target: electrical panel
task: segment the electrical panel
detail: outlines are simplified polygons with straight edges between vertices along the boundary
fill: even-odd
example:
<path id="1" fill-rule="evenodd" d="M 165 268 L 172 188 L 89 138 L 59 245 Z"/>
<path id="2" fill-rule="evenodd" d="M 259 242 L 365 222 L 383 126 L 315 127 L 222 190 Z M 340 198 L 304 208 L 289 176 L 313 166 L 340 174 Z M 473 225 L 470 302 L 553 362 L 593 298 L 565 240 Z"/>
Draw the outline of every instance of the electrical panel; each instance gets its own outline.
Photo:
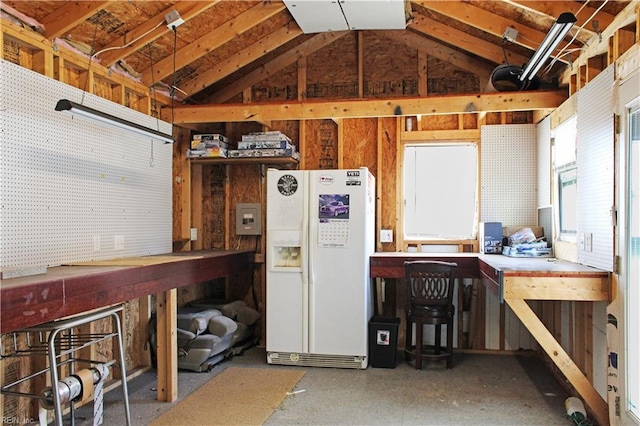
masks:
<path id="1" fill-rule="evenodd" d="M 261 211 L 262 207 L 260 203 L 236 203 L 236 235 L 262 235 L 261 216 Z"/>

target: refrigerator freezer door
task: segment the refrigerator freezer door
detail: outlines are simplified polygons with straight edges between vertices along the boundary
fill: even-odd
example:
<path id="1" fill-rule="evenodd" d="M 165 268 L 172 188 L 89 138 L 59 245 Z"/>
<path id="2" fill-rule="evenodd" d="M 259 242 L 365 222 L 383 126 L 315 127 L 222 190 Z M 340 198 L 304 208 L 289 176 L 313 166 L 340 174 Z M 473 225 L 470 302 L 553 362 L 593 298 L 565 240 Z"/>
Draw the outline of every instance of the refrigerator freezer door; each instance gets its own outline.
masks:
<path id="1" fill-rule="evenodd" d="M 342 170 L 311 171 L 309 179 L 310 194 L 309 275 L 309 352 L 316 354 L 349 355 L 366 356 L 368 351 L 367 339 L 368 321 L 372 314 L 372 297 L 368 269 L 369 255 L 374 251 L 374 210 L 372 206 L 374 199 L 369 187 L 372 183 L 372 177 L 366 169 Z"/>
<path id="2" fill-rule="evenodd" d="M 300 171 L 267 170 L 267 245 L 266 262 L 267 266 L 266 297 L 266 323 L 267 351 L 303 353 L 308 351 L 308 306 L 307 255 L 306 210 L 307 201 L 305 172 Z"/>

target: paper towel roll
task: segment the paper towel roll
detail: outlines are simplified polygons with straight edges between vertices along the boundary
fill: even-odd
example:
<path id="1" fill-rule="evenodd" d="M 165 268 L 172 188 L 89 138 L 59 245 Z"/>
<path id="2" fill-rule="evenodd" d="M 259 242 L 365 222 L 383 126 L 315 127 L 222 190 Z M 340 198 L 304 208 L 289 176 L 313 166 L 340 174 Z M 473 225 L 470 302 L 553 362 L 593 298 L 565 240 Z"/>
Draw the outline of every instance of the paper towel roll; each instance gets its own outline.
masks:
<path id="1" fill-rule="evenodd" d="M 94 377 L 93 372 L 89 369 L 83 369 L 78 371 L 75 375 L 80 379 L 82 386 L 81 402 L 85 402 L 93 399 L 94 395 Z"/>

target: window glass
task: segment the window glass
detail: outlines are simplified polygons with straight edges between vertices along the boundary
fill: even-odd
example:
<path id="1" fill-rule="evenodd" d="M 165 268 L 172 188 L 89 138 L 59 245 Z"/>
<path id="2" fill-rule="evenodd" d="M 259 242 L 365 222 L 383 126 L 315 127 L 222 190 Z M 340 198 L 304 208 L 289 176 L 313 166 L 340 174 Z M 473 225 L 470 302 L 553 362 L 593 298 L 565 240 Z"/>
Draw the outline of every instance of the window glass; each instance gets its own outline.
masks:
<path id="1" fill-rule="evenodd" d="M 561 124 L 554 130 L 553 145 L 553 161 L 555 173 L 557 209 L 556 221 L 559 232 L 558 239 L 575 242 L 577 231 L 577 177 L 576 158 L 577 136 L 577 118 L 574 116 Z"/>
<path id="2" fill-rule="evenodd" d="M 476 143 L 452 143 L 444 144 L 430 143 L 419 145 L 406 145 L 404 155 L 404 234 L 406 239 L 475 239 L 478 204 L 477 188 L 478 174 L 478 151 Z"/>
<path id="3" fill-rule="evenodd" d="M 574 164 L 569 166 L 558 172 L 558 178 L 559 186 L 558 190 L 559 210 L 559 228 L 561 234 L 576 234 L 577 230 L 577 171 Z"/>

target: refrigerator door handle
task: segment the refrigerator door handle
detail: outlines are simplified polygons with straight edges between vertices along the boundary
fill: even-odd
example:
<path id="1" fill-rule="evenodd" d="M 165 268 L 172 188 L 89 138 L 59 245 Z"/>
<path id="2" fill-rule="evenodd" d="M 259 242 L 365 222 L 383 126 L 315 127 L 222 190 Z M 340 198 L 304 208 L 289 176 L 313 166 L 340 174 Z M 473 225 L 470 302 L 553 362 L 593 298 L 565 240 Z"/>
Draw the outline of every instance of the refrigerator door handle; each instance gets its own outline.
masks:
<path id="1" fill-rule="evenodd" d="M 309 194 L 308 190 L 309 186 L 309 173 L 306 173 L 306 179 L 302 179 L 303 193 L 303 214 L 301 238 L 301 258 L 303 306 L 302 324 L 303 336 L 303 353 L 309 353 L 311 327 L 309 322 L 311 305 L 310 288 L 312 284 L 312 278 L 309 270 L 311 263 L 311 257 L 309 241 Z"/>

